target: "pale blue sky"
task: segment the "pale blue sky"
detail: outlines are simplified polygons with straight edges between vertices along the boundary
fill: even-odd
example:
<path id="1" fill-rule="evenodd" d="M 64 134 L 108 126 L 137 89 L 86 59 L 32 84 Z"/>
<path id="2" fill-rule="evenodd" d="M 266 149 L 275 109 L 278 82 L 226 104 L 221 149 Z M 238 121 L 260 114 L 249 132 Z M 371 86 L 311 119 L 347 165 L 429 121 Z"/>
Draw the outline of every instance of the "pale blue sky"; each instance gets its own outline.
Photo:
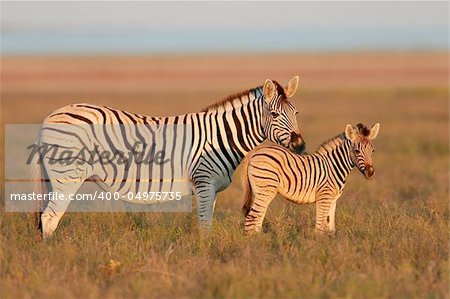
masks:
<path id="1" fill-rule="evenodd" d="M 448 2 L 422 2 L 147 2 L 1 2 L 2 51 L 7 54 L 12 53 L 37 54 L 41 53 L 140 52 L 259 51 L 334 50 L 371 49 L 448 49 Z"/>

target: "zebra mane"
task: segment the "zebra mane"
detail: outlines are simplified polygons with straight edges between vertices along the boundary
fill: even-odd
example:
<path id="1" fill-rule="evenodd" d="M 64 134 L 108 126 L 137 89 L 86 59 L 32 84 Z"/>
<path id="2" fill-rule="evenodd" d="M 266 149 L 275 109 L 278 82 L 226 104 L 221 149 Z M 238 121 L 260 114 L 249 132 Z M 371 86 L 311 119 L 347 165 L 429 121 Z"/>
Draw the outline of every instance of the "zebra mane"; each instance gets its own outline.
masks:
<path id="1" fill-rule="evenodd" d="M 234 94 L 228 96 L 223 98 L 223 99 L 202 109 L 201 112 L 207 112 L 211 111 L 216 110 L 219 108 L 225 108 L 225 106 L 229 103 L 238 105 L 242 105 L 243 103 L 242 98 L 245 96 L 249 96 L 249 100 L 251 101 L 250 96 L 251 94 L 256 95 L 257 90 L 262 90 L 262 86 L 260 86 L 255 88 L 247 90 Z"/>
<path id="2" fill-rule="evenodd" d="M 326 141 L 319 145 L 316 151 L 317 152 L 325 153 L 336 148 L 344 143 L 346 139 L 344 133 L 342 133 Z"/>

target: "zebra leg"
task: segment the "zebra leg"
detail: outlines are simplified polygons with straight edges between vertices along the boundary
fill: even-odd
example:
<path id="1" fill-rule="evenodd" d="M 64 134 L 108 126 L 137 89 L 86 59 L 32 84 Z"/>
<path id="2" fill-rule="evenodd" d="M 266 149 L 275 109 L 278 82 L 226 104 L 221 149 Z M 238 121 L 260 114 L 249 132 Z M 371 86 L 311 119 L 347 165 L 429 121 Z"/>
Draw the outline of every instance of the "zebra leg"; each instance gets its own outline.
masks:
<path id="1" fill-rule="evenodd" d="M 69 199 L 69 195 L 76 193 L 81 186 L 82 183 L 66 183 L 66 185 L 63 183 L 55 180 L 52 184 L 52 190 L 56 193 L 62 197 L 63 194 L 65 200 L 52 199 L 48 201 L 45 209 L 41 214 L 41 223 L 42 235 L 44 239 L 51 237 L 57 228 L 60 221 L 64 214 L 67 210 L 71 201 Z"/>
<path id="2" fill-rule="evenodd" d="M 331 204 L 328 215 L 328 223 L 327 221 L 328 227 L 328 231 L 333 234 L 335 234 L 335 219 L 336 203 L 336 199 L 332 201 Z"/>
<path id="3" fill-rule="evenodd" d="M 261 189 L 257 188 L 254 189 L 254 199 L 250 211 L 247 215 L 245 221 L 245 231 L 253 231 L 260 232 L 262 229 L 262 224 L 265 217 L 266 212 L 270 203 L 275 197 L 277 193 L 277 188 L 268 188 L 266 187 Z"/>
<path id="4" fill-rule="evenodd" d="M 335 215 L 336 201 L 331 198 L 327 196 L 328 197 L 321 197 L 317 200 L 316 207 L 316 221 L 315 228 L 316 232 L 320 233 L 324 233 L 335 234 Z"/>
<path id="5" fill-rule="evenodd" d="M 205 228 L 209 230 L 212 225 L 212 221 L 216 199 L 216 191 L 214 185 L 205 183 L 195 185 L 195 193 L 197 202 L 197 206 L 198 222 L 201 228 Z"/>

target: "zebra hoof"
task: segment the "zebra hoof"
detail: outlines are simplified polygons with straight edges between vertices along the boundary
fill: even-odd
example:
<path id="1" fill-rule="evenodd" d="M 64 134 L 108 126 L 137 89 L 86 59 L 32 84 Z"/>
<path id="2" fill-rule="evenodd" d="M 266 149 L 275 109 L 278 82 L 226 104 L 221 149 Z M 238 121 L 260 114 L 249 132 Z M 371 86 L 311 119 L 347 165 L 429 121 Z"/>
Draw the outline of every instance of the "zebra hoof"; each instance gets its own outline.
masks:
<path id="1" fill-rule="evenodd" d="M 41 227 L 42 237 L 45 241 L 45 239 L 49 239 L 53 234 L 56 229 L 58 224 L 58 220 L 46 213 L 42 213 L 41 218 Z"/>

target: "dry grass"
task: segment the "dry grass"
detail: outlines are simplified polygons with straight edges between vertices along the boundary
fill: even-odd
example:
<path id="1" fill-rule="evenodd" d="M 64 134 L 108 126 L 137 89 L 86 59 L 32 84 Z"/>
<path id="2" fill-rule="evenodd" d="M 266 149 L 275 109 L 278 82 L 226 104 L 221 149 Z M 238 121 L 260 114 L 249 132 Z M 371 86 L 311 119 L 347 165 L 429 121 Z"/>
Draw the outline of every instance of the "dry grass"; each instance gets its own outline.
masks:
<path id="1" fill-rule="evenodd" d="M 198 110 L 225 95 L 258 85 L 268 76 L 283 82 L 295 74 L 301 75 L 301 89 L 294 99 L 301 111 L 301 127 L 310 151 L 324 140 L 341 131 L 347 123 L 381 123 L 381 130 L 376 143 L 375 165 L 377 172 L 375 180 L 367 181 L 356 171 L 350 177 L 346 190 L 338 203 L 336 221 L 338 233 L 335 238 L 313 235 L 314 206 L 296 206 L 279 199 L 271 206 L 263 234 L 254 236 L 243 235 L 240 211 L 241 192 L 238 172 L 231 187 L 219 195 L 213 231 L 209 236 L 199 235 L 195 222 L 195 214 L 158 214 L 154 213 L 112 214 L 69 214 L 63 220 L 55 238 L 46 242 L 39 240 L 33 226 L 32 215 L 3 213 L 0 217 L 1 235 L 1 297 L 232 297 L 355 297 L 449 297 L 449 241 L 448 172 L 449 154 L 447 53 L 420 53 L 400 54 L 354 53 L 352 54 L 308 55 L 172 57 L 44 58 L 6 58 L 2 60 L 2 120 L 6 123 L 38 123 L 52 110 L 62 105 L 83 100 L 155 115 L 175 114 Z"/>

